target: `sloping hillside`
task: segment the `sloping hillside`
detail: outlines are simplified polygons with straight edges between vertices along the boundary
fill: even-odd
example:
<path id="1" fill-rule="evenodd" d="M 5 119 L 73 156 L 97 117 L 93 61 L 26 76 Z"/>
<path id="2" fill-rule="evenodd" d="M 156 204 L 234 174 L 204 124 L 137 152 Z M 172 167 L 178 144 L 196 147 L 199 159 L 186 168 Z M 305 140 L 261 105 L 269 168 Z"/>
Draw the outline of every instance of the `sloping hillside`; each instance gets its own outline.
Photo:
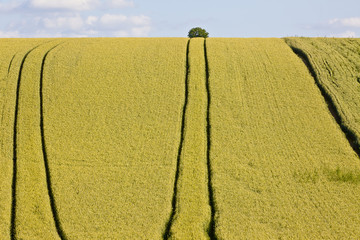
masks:
<path id="1" fill-rule="evenodd" d="M 313 74 L 316 81 L 323 93 L 329 100 L 334 107 L 334 114 L 353 147 L 360 155 L 360 64 L 360 39 L 354 39 L 308 38 L 287 38 L 286 41 L 293 49 L 296 53 L 300 55 L 308 65 Z"/>
<path id="2" fill-rule="evenodd" d="M 359 130 L 359 40 L 323 39 L 234 39 L 212 38 L 207 39 L 165 38 L 87 38 L 81 39 L 0 39 L 0 239 L 301 239 L 356 239 L 360 234 L 360 160 L 353 143 L 358 144 Z"/>
<path id="3" fill-rule="evenodd" d="M 210 159 L 213 167 L 214 197 L 216 210 L 215 215 L 216 234 L 221 239 L 323 239 L 335 238 L 352 239 L 359 235 L 359 218 L 360 166 L 359 159 L 330 113 L 322 96 L 308 70 L 304 64 L 281 39 L 208 39 L 208 52 L 212 103 L 210 107 L 211 135 L 212 142 Z"/>

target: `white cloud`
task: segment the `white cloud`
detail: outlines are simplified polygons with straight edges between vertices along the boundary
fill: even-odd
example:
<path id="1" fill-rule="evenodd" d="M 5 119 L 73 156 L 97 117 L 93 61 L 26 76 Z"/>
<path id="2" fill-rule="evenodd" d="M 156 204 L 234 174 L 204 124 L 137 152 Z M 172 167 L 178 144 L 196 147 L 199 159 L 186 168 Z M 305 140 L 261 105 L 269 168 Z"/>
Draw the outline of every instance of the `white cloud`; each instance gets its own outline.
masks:
<path id="1" fill-rule="evenodd" d="M 120 14 L 105 14 L 100 18 L 100 22 L 104 25 L 109 26 L 107 27 L 117 26 L 121 24 L 126 23 L 136 25 L 150 25 L 151 21 L 151 18 L 143 15 L 137 16 L 132 16 L 128 17 L 124 15 Z"/>
<path id="2" fill-rule="evenodd" d="M 92 29 L 88 30 L 87 30 L 82 33 L 89 37 L 94 36 L 96 36 L 100 33 L 98 31 Z"/>
<path id="3" fill-rule="evenodd" d="M 348 19 L 344 19 L 343 18 L 342 23 L 344 26 L 356 27 L 360 27 L 360 18 L 346 18 Z"/>
<path id="4" fill-rule="evenodd" d="M 133 1 L 123 0 L 111 0 L 110 5 L 113 7 L 118 8 L 129 7 L 133 7 L 134 5 Z"/>
<path id="5" fill-rule="evenodd" d="M 148 36 L 151 30 L 151 18 L 147 16 L 139 14 L 139 15 L 112 14 L 107 10 L 116 8 L 129 7 L 134 6 L 133 0 L 14 0 L 3 2 L 0 1 L 0 11 L 4 11 L 12 16 L 7 23 L 0 24 L 0 37 L 96 37 L 137 37 Z"/>
<path id="6" fill-rule="evenodd" d="M 329 23 L 331 25 L 333 25 L 339 22 L 341 20 L 337 18 L 336 18 L 329 20 L 328 24 Z"/>
<path id="7" fill-rule="evenodd" d="M 100 22 L 104 25 L 108 27 L 115 27 L 126 22 L 128 19 L 128 17 L 124 15 L 119 15 L 105 14 L 100 18 Z"/>
<path id="8" fill-rule="evenodd" d="M 35 31 L 34 32 L 30 34 L 32 35 L 27 35 L 27 37 L 42 38 L 60 38 L 65 36 L 60 32 L 50 32 L 46 30 L 37 30 Z"/>
<path id="9" fill-rule="evenodd" d="M 0 12 L 8 12 L 16 9 L 21 6 L 21 3 L 17 1 L 10 1 L 12 2 L 0 3 Z"/>
<path id="10" fill-rule="evenodd" d="M 100 19 L 101 24 L 105 27 L 110 28 L 116 28 L 123 25 L 123 24 L 139 26 L 149 26 L 151 23 L 151 18 L 147 16 L 142 15 L 136 16 L 131 16 L 129 17 L 121 14 L 117 15 L 109 14 L 104 14 Z"/>
<path id="11" fill-rule="evenodd" d="M 29 0 L 30 6 L 34 8 L 45 9 L 61 9 L 70 10 L 83 11 L 93 9 L 99 4 L 98 0 Z"/>
<path id="12" fill-rule="evenodd" d="M 149 25 L 151 20 L 149 17 L 142 15 L 138 16 L 133 16 L 129 18 L 129 20 L 132 24 L 139 25 Z"/>
<path id="13" fill-rule="evenodd" d="M 356 37 L 356 33 L 352 31 L 347 31 L 339 34 L 335 34 L 331 36 L 333 37 L 346 38 L 354 38 Z"/>
<path id="14" fill-rule="evenodd" d="M 0 37 L 83 37 L 147 37 L 151 30 L 151 19 L 145 15 L 133 16 L 104 14 L 103 16 L 98 16 L 92 15 L 86 16 L 82 16 L 78 13 L 56 13 L 48 14 L 45 16 L 26 16 L 22 19 L 9 25 L 6 31 L 0 29 Z"/>
<path id="15" fill-rule="evenodd" d="M 339 18 L 331 19 L 329 22 L 330 25 L 337 25 L 349 27 L 353 27 L 360 28 L 360 17 L 352 17 L 354 18 L 349 18 L 337 19 Z"/>
<path id="16" fill-rule="evenodd" d="M 96 16 L 88 16 L 86 20 L 86 24 L 91 25 L 96 24 L 94 23 L 98 22 L 98 17 Z"/>
<path id="17" fill-rule="evenodd" d="M 110 14 L 106 14 L 101 17 L 99 21 L 100 25 L 99 27 L 103 29 L 113 29 L 113 35 L 117 37 L 133 36 L 134 37 L 144 37 L 148 35 L 151 30 L 151 18 L 147 16 L 142 15 L 136 16 L 116 15 Z"/>
<path id="18" fill-rule="evenodd" d="M 94 10 L 105 10 L 117 8 L 133 7 L 134 5 L 133 0 L 11 0 L 4 3 L 0 3 L 0 12 L 7 12 L 5 13 L 13 12 L 20 9 L 23 10 L 28 11 L 32 9 L 41 9 L 50 11 L 53 10 L 83 11 Z"/>
<path id="19" fill-rule="evenodd" d="M 128 31 L 116 31 L 111 34 L 115 37 L 129 37 L 130 35 Z"/>
<path id="20" fill-rule="evenodd" d="M 20 33 L 17 31 L 12 31 L 6 32 L 0 31 L 0 38 L 16 38 L 20 37 Z"/>
<path id="21" fill-rule="evenodd" d="M 62 17 L 50 18 L 46 18 L 42 19 L 43 24 L 45 28 L 52 29 L 57 29 L 76 30 L 74 31 L 79 30 L 84 26 L 84 22 L 82 18 L 79 16 L 76 16 L 72 17 Z"/>
<path id="22" fill-rule="evenodd" d="M 143 27 L 136 27 L 131 29 L 131 35 L 135 37 L 144 37 L 148 36 L 149 32 L 150 32 L 151 28 L 150 26 L 145 26 Z"/>

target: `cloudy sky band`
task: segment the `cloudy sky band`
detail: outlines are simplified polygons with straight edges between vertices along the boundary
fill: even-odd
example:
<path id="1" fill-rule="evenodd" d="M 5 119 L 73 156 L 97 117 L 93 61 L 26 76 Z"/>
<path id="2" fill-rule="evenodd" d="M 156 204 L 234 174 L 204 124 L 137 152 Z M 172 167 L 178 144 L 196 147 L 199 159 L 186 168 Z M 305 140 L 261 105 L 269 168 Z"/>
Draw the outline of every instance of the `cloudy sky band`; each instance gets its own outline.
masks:
<path id="1" fill-rule="evenodd" d="M 181 1 L 161 0 L 148 1 L 144 0 L 0 0 L 0 37 L 138 37 L 185 37 L 191 27 L 199 26 L 207 28 L 211 36 L 218 37 L 284 37 L 288 36 L 333 37 L 360 37 L 360 18 L 356 9 L 360 9 L 360 1 L 346 0 L 341 1 L 333 0 L 303 0 L 300 5 L 298 1 L 280 0 L 275 1 L 259 0 L 248 1 L 228 0 L 219 1 L 215 0 L 185 0 Z"/>

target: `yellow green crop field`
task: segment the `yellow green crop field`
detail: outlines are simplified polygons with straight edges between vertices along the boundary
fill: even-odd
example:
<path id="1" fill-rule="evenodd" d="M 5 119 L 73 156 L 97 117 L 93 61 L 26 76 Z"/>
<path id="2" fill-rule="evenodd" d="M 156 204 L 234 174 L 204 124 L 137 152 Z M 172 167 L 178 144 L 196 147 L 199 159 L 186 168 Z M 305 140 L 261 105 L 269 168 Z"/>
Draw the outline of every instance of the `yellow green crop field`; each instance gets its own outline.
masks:
<path id="1" fill-rule="evenodd" d="M 212 137 L 211 159 L 213 167 L 213 181 L 215 206 L 217 210 L 215 214 L 216 234 L 221 239 L 295 239 L 330 239 L 335 236 L 339 239 L 353 239 L 360 235 L 360 202 L 359 198 L 360 188 L 360 164 L 358 156 L 354 153 L 339 127 L 332 117 L 322 97 L 306 67 L 302 62 L 281 39 L 225 39 L 208 39 L 208 54 L 210 74 L 210 86 L 213 105 L 210 108 L 210 114 Z"/>
<path id="2" fill-rule="evenodd" d="M 290 46 L 300 52 L 307 59 L 318 82 L 333 103 L 339 116 L 339 122 L 349 134 L 355 148 L 360 152 L 360 63 L 360 39 L 348 39 L 306 38 L 289 38 L 285 40 Z"/>
<path id="3" fill-rule="evenodd" d="M 0 239 L 8 240 L 27 239 L 240 239 L 356 239 L 360 234 L 360 166 L 359 152 L 356 148 L 360 138 L 360 41 L 356 39 L 318 39 L 296 38 L 279 39 L 171 38 L 66 38 L 60 39 L 0 39 Z"/>
<path id="4" fill-rule="evenodd" d="M 0 39 L 0 108 L 1 112 L 0 127 L 0 195 L 0 239 L 9 239 L 11 228 L 11 215 L 13 215 L 12 204 L 13 206 L 13 177 L 17 177 L 14 174 L 14 166 L 16 166 L 14 159 L 14 143 L 16 140 L 14 136 L 14 126 L 16 106 L 19 99 L 17 97 L 17 85 L 21 68 L 24 64 L 23 60 L 28 52 L 49 40 L 39 39 Z"/>

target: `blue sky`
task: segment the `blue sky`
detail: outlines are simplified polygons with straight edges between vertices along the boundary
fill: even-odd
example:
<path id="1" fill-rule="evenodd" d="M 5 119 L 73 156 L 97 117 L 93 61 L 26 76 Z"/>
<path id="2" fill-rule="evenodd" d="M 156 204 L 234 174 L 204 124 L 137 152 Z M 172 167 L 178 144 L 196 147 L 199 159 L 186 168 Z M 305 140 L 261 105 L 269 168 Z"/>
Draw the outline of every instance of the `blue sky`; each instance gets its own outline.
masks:
<path id="1" fill-rule="evenodd" d="M 298 36 L 321 37 L 360 37 L 360 0 L 303 0 L 299 1 L 283 0 L 250 0 L 246 1 L 236 0 L 183 0 L 179 1 L 169 0 L 55 0 L 0 0 L 0 38 L 9 37 L 186 37 L 188 31 L 193 27 L 203 27 L 210 33 L 210 37 L 275 37 Z"/>

